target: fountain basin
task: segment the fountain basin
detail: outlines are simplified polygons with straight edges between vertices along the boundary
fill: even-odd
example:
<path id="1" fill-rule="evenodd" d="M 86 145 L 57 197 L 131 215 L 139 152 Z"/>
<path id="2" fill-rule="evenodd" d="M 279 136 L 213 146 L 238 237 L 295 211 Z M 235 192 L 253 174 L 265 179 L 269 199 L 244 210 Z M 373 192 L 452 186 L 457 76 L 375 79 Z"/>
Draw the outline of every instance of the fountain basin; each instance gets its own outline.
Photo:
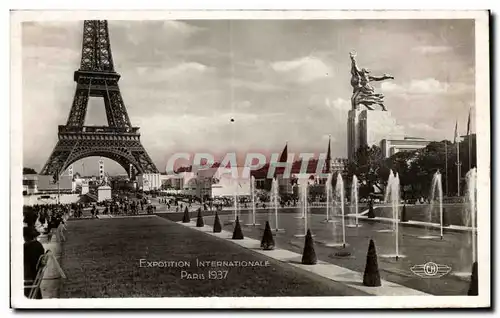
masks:
<path id="1" fill-rule="evenodd" d="M 398 260 L 404 258 L 406 258 L 406 256 L 401 254 L 383 254 L 379 256 L 380 258 L 389 259 Z"/>
<path id="2" fill-rule="evenodd" d="M 392 233 L 395 231 L 392 229 L 384 229 L 376 231 L 378 233 Z"/>
<path id="3" fill-rule="evenodd" d="M 295 234 L 294 237 L 301 238 L 306 236 L 306 234 Z M 314 237 L 317 235 L 313 234 L 310 236 Z"/>
<path id="4" fill-rule="evenodd" d="M 245 224 L 245 226 L 257 226 L 262 225 L 258 223 L 252 224 L 254 223 L 247 223 L 249 224 Z"/>
<path id="5" fill-rule="evenodd" d="M 472 274 L 473 273 L 464 271 L 465 272 L 453 272 L 449 274 L 451 275 L 458 278 L 459 279 L 469 281 L 471 277 Z"/>
<path id="6" fill-rule="evenodd" d="M 362 227 L 362 225 L 360 224 L 355 225 L 357 224 L 348 224 L 350 225 L 346 225 L 346 227 L 351 228 L 355 228 Z"/>
<path id="7" fill-rule="evenodd" d="M 442 237 L 437 235 L 426 235 L 422 236 L 418 236 L 419 239 L 425 239 L 440 240 L 442 239 Z"/>
<path id="8" fill-rule="evenodd" d="M 341 248 L 345 248 L 349 247 L 349 244 L 347 243 L 326 243 L 324 244 L 326 247 Z"/>

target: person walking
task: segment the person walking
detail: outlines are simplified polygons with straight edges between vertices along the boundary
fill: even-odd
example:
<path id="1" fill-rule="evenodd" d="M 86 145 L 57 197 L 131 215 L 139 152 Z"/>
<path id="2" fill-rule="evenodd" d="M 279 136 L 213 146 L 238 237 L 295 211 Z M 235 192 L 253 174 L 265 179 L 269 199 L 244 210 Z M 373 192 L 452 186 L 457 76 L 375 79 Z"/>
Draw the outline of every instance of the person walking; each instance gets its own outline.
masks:
<path id="1" fill-rule="evenodd" d="M 53 215 L 49 217 L 47 229 L 47 242 L 51 243 L 50 242 L 52 241 L 52 237 L 55 232 L 56 225 L 55 224 L 55 216 Z"/>
<path id="2" fill-rule="evenodd" d="M 56 238 L 58 242 L 62 242 L 66 241 L 66 239 L 64 235 L 63 231 L 66 230 L 65 221 L 64 219 L 61 219 L 57 227 L 56 232 Z"/>

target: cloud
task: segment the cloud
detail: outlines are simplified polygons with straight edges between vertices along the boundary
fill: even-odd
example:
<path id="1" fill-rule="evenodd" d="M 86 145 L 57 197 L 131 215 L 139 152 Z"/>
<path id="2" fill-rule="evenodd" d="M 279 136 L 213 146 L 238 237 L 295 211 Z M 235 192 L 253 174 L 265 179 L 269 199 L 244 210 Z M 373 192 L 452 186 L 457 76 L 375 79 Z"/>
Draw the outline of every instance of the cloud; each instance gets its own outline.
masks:
<path id="1" fill-rule="evenodd" d="M 329 139 L 332 143 L 336 141 L 336 137 L 335 139 L 331 134 L 323 134 L 321 137 L 322 141 L 324 141 L 328 142 Z"/>
<path id="2" fill-rule="evenodd" d="M 308 56 L 297 59 L 288 61 L 282 61 L 271 63 L 271 68 L 277 72 L 287 74 L 292 80 L 304 83 L 310 82 L 318 79 L 327 77 L 328 76 L 332 76 L 332 72 L 331 68 L 320 59 L 312 56 Z"/>
<path id="3" fill-rule="evenodd" d="M 25 46 L 22 50 L 23 64 L 29 67 L 33 67 L 40 71 L 50 68 L 49 75 L 54 71 L 64 71 L 68 74 L 79 66 L 81 53 L 79 51 L 67 48 L 39 46 Z M 61 64 L 61 60 L 66 62 L 62 63 Z"/>
<path id="4" fill-rule="evenodd" d="M 133 125 L 141 127 L 141 140 L 159 168 L 164 167 L 166 155 L 177 150 L 192 150 L 229 151 L 233 148 L 281 151 L 286 139 L 293 151 L 326 151 L 326 136 L 332 133 L 332 156 L 346 156 L 347 112 L 350 108 L 349 59 L 344 48 L 354 48 L 360 52 L 360 64 L 374 70 L 383 64 L 385 70 L 401 79 L 377 84 L 376 90 L 387 92 L 387 106 L 400 124 L 416 123 L 414 128 L 405 125 L 409 133 L 434 139 L 437 133 L 427 133 L 422 123 L 437 127 L 448 125 L 452 134 L 454 121 L 446 117 L 451 114 L 467 119 L 466 101 L 474 100 L 474 92 L 468 84 L 474 83 L 474 58 L 473 37 L 462 37 L 463 29 L 447 39 L 452 49 L 432 46 L 442 25 L 423 30 L 413 25 L 414 21 L 396 21 L 381 32 L 379 22 L 366 22 L 361 40 L 358 33 L 359 21 L 266 21 L 265 25 L 251 21 L 238 21 L 229 26 L 226 21 L 109 21 L 110 38 L 116 70 L 121 74 L 120 89 Z M 22 98 L 24 158 L 27 164 L 43 165 L 57 141 L 57 125 L 66 123 L 75 90 L 72 74 L 78 67 L 80 62 L 83 21 L 57 23 L 37 22 L 23 26 L 23 94 Z M 408 58 L 400 54 L 405 47 L 412 54 L 414 63 L 408 63 Z M 428 59 L 445 57 L 448 64 L 438 64 Z M 398 40 L 393 37 L 384 37 L 383 33 L 395 34 Z M 375 46 L 370 38 L 379 40 Z M 228 41 L 231 32 L 233 41 Z M 404 79 L 404 74 L 412 74 Z M 449 75 L 451 82 L 443 74 Z"/>
<path id="5" fill-rule="evenodd" d="M 33 46 L 37 47 L 42 46 L 48 47 L 67 48 L 72 46 L 81 47 L 83 23 L 79 21 L 39 21 L 35 22 L 22 22 L 22 42 L 24 46 Z"/>
<path id="6" fill-rule="evenodd" d="M 182 63 L 168 70 L 166 75 L 170 75 L 172 76 L 187 73 L 185 72 L 202 73 L 208 70 L 208 66 L 205 65 L 200 63 L 194 62 L 188 62 L 186 63 Z"/>
<path id="7" fill-rule="evenodd" d="M 188 36 L 192 35 L 193 34 L 205 30 L 202 28 L 185 22 L 174 20 L 165 20 L 167 21 L 163 21 L 163 26 L 165 29 L 174 30 L 181 34 Z"/>
<path id="8" fill-rule="evenodd" d="M 408 124 L 408 126 L 409 128 L 414 130 L 424 132 L 428 132 L 432 133 L 438 131 L 435 127 L 430 125 L 426 123 L 412 123 Z"/>
<path id="9" fill-rule="evenodd" d="M 234 103 L 233 104 L 235 108 L 240 109 L 247 109 L 251 107 L 252 105 L 252 103 L 250 101 L 246 100 L 242 101 L 238 101 Z"/>
<path id="10" fill-rule="evenodd" d="M 325 103 L 326 107 L 332 110 L 339 111 L 347 111 L 351 109 L 351 102 L 347 100 L 340 98 L 338 98 L 334 100 L 330 100 L 329 98 L 325 98 Z"/>
<path id="11" fill-rule="evenodd" d="M 170 40 L 182 38 L 187 38 L 199 32 L 204 30 L 204 29 L 186 22 L 171 20 L 167 20 L 165 21 L 150 21 L 146 22 L 138 21 L 129 21 L 109 24 L 110 32 L 114 31 L 113 35 L 119 33 L 124 34 L 129 41 L 134 44 L 137 45 L 160 35 L 162 38 Z"/>
<path id="12" fill-rule="evenodd" d="M 219 59 L 225 62 L 229 62 L 231 55 L 229 51 L 223 51 L 216 48 L 210 47 L 195 47 L 191 48 L 188 48 L 178 52 L 173 53 L 179 55 L 179 57 L 185 58 L 187 56 L 196 58 L 213 59 Z"/>
<path id="13" fill-rule="evenodd" d="M 418 46 L 411 49 L 414 51 L 423 54 L 436 54 L 448 52 L 452 50 L 453 48 L 449 46 Z"/>
<path id="14" fill-rule="evenodd" d="M 448 83 L 443 83 L 433 78 L 427 78 L 429 79 L 419 80 L 412 80 L 409 86 L 409 90 L 416 93 L 423 93 L 421 94 L 430 93 L 442 93 L 447 92 L 448 88 L 449 90 L 450 84 Z"/>
<path id="15" fill-rule="evenodd" d="M 272 92 L 278 90 L 282 90 L 282 87 L 264 79 L 260 81 L 255 81 L 247 79 L 232 77 L 228 79 L 229 85 L 236 89 L 245 89 L 253 91 L 268 92 Z"/>
<path id="16" fill-rule="evenodd" d="M 411 82 L 401 85 L 395 84 L 391 82 L 383 82 L 381 85 L 381 90 L 385 92 L 397 93 L 412 94 L 454 94 L 466 92 L 475 89 L 472 85 L 467 84 L 458 82 L 453 82 L 449 83 L 441 82 L 434 78 L 429 78 L 425 79 L 413 80 Z"/>
<path id="17" fill-rule="evenodd" d="M 194 76 L 198 76 L 209 71 L 211 68 L 203 64 L 195 62 L 182 62 L 176 65 L 168 67 L 156 67 L 138 66 L 135 70 L 141 81 L 148 82 L 166 82 L 175 81 L 177 82 L 187 78 L 190 78 Z"/>

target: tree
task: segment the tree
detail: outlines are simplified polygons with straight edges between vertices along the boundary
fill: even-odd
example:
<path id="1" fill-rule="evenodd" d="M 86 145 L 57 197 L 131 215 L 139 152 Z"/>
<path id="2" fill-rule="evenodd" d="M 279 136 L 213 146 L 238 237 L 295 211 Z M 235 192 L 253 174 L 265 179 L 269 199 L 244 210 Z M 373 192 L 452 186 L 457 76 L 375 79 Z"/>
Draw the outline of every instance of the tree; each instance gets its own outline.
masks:
<path id="1" fill-rule="evenodd" d="M 443 192 L 447 195 L 457 192 L 457 186 L 456 145 L 447 140 L 439 142 L 432 142 L 426 147 L 419 152 L 416 160 L 414 169 L 417 171 L 416 176 L 413 181 L 415 185 L 418 185 L 418 195 L 425 197 L 430 195 L 432 179 L 438 169 L 442 174 L 442 182 Z M 448 193 L 445 192 L 448 187 Z"/>
<path id="2" fill-rule="evenodd" d="M 402 198 L 407 198 L 407 193 L 414 193 L 418 185 L 414 184 L 417 177 L 418 169 L 415 169 L 415 162 L 418 156 L 418 152 L 414 151 L 403 151 L 395 154 L 389 158 L 385 160 L 385 164 L 386 168 L 398 173 L 400 181 L 400 185 L 401 193 Z"/>
<path id="3" fill-rule="evenodd" d="M 37 173 L 33 168 L 25 167 L 23 169 L 23 175 L 30 174 L 37 174 Z"/>
<path id="4" fill-rule="evenodd" d="M 406 199 L 411 197 L 416 198 L 429 196 L 431 190 L 433 175 L 439 170 L 442 175 L 442 186 L 444 195 L 455 195 L 457 192 L 457 145 L 447 140 L 439 142 L 431 142 L 424 148 L 417 151 L 403 152 L 398 152 L 385 161 L 386 166 L 399 174 L 402 192 Z M 460 181 L 462 190 L 465 184 L 464 176 L 467 172 L 468 166 L 468 145 L 459 144 L 460 150 L 461 172 Z M 474 166 L 475 162 L 475 148 L 471 147 L 471 165 Z"/>
<path id="5" fill-rule="evenodd" d="M 382 193 L 389 174 L 389 170 L 384 162 L 385 159 L 380 147 L 373 145 L 372 147 L 364 146 L 358 148 L 353 161 L 349 162 L 347 169 L 349 177 L 356 175 L 359 181 L 359 193 L 360 197 L 366 197 L 373 191 L 373 187 L 378 188 Z"/>

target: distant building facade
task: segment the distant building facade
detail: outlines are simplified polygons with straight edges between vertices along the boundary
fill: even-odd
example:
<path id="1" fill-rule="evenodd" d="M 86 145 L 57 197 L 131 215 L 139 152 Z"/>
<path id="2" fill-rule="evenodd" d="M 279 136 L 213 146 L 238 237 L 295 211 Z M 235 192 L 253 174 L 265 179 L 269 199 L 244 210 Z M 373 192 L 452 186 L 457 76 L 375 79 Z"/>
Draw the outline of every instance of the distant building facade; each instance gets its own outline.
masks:
<path id="1" fill-rule="evenodd" d="M 38 191 L 38 175 L 36 174 L 26 174 L 28 175 L 23 175 L 23 195 L 27 195 L 36 194 Z"/>
<path id="2" fill-rule="evenodd" d="M 330 151 L 330 144 L 328 144 L 327 156 L 325 162 L 321 162 L 316 159 L 309 160 L 307 166 L 303 168 L 301 160 L 290 163 L 291 167 L 291 173 L 289 177 L 284 175 L 285 168 L 277 168 L 276 171 L 275 176 L 278 183 L 280 196 L 297 195 L 298 189 L 299 179 L 307 179 L 311 185 L 315 185 L 318 191 L 324 191 L 324 187 L 327 179 L 324 175 L 328 173 L 336 174 L 339 173 L 343 174 L 346 170 L 348 162 L 348 158 L 331 158 Z M 256 189 L 261 189 L 269 191 L 271 189 L 272 179 L 267 175 L 270 168 L 268 164 L 258 170 L 252 171 L 252 175 L 255 177 L 256 183 Z M 286 153 L 288 149 L 285 146 L 279 162 L 282 163 L 286 162 L 287 157 Z M 320 164 L 324 165 L 321 167 L 317 166 Z"/>
<path id="3" fill-rule="evenodd" d="M 389 139 L 384 139 L 380 142 L 380 146 L 383 154 L 385 158 L 388 158 L 399 152 L 406 151 L 414 151 L 422 149 L 426 147 L 431 141 L 421 138 L 404 137 L 406 138 L 397 140 Z"/>
<path id="4" fill-rule="evenodd" d="M 348 114 L 347 143 L 348 160 L 354 160 L 356 152 L 360 147 L 365 146 L 371 147 L 375 145 L 381 148 L 385 158 L 388 158 L 401 151 L 415 151 L 426 147 L 432 141 L 422 138 L 405 136 L 404 127 L 398 125 L 395 119 L 391 115 L 390 111 L 372 110 L 350 110 Z"/>

